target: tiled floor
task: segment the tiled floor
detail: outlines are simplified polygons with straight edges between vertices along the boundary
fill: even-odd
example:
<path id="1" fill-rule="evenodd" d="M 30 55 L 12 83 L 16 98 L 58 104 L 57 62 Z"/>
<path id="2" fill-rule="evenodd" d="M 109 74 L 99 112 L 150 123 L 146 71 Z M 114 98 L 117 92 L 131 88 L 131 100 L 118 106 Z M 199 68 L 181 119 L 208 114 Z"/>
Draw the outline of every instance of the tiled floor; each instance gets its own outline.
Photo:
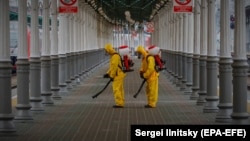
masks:
<path id="1" fill-rule="evenodd" d="M 161 72 L 159 80 L 159 101 L 157 107 L 152 109 L 143 108 L 146 103 L 145 90 L 145 85 L 137 98 L 132 97 L 138 89 L 142 81 L 138 74 L 139 60 L 135 60 L 136 65 L 134 67 L 135 71 L 131 72 L 128 72 L 125 81 L 125 97 L 126 103 L 124 108 L 115 109 L 113 108 L 114 102 L 111 85 L 109 85 L 106 90 L 95 99 L 91 97 L 104 87 L 108 80 L 101 77 L 106 71 L 108 65 L 105 65 L 92 73 L 82 81 L 80 85 L 71 90 L 68 95 L 64 95 L 61 100 L 54 100 L 54 106 L 45 106 L 45 110 L 41 112 L 32 112 L 33 120 L 25 122 L 15 122 L 16 129 L 15 133 L 0 134 L 0 140 L 3 141 L 80 141 L 130 141 L 130 126 L 134 124 L 159 125 L 175 124 L 190 125 L 212 125 L 216 124 L 215 119 L 216 113 L 203 113 L 203 106 L 196 106 L 196 100 L 190 100 L 189 96 L 178 90 L 167 78 L 166 73 Z M 14 108 L 13 112 L 16 112 Z"/>

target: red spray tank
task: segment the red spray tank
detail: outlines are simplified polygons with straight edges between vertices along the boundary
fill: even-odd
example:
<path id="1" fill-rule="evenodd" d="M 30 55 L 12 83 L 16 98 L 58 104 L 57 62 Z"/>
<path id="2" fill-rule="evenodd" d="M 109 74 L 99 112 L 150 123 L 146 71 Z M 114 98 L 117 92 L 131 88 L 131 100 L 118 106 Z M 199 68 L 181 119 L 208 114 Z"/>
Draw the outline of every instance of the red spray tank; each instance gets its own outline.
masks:
<path id="1" fill-rule="evenodd" d="M 131 59 L 130 58 L 129 53 L 129 49 L 127 45 L 123 45 L 119 47 L 119 53 L 122 59 L 123 66 L 125 71 L 129 71 L 132 69 L 130 67 L 134 66 L 133 65 L 133 63 Z"/>

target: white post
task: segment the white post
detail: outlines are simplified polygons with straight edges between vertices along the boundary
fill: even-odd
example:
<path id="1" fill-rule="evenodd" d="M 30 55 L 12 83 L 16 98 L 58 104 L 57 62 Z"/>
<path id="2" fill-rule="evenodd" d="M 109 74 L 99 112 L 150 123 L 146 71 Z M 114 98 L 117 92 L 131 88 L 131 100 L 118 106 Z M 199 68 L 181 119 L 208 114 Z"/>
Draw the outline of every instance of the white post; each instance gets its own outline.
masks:
<path id="1" fill-rule="evenodd" d="M 10 72 L 12 67 L 11 68 L 10 57 L 10 38 L 9 8 L 9 0 L 1 0 L 0 3 L 0 32 L 0 71 L 0 83 L 1 87 L 0 98 L 1 96 L 0 103 L 0 132 L 16 132 L 16 130 L 13 121 L 12 107 L 11 100 L 11 76 Z"/>
<path id="2" fill-rule="evenodd" d="M 43 25 L 42 40 L 42 44 L 41 55 L 42 53 L 41 60 L 41 94 L 43 99 L 42 103 L 46 105 L 53 105 L 54 103 L 51 97 L 52 96 L 51 87 L 51 66 L 50 49 L 51 49 L 50 42 L 50 24 L 49 20 L 50 16 L 50 11 L 49 0 L 43 0 Z"/>
<path id="3" fill-rule="evenodd" d="M 16 107 L 17 111 L 15 118 L 16 121 L 32 121 L 33 119 L 32 115 L 30 111 L 31 106 L 29 100 L 29 68 L 27 39 L 28 34 L 27 33 L 27 0 L 19 0 L 18 3 L 18 46 L 17 73 L 17 103 Z"/>
<path id="4" fill-rule="evenodd" d="M 42 106 L 41 87 L 41 65 L 40 56 L 41 58 L 40 51 L 41 47 L 39 43 L 40 41 L 38 23 L 38 11 L 39 9 L 38 0 L 32 0 L 31 3 L 31 9 L 32 7 L 31 14 L 31 31 L 30 29 L 31 34 L 30 39 L 31 37 L 30 56 L 30 60 L 29 58 L 30 66 L 30 81 L 29 86 L 30 84 L 30 97 L 31 111 L 43 111 L 44 109 L 43 104 Z"/>
<path id="5" fill-rule="evenodd" d="M 207 92 L 207 75 L 206 71 L 207 71 L 206 67 L 207 53 L 207 1 L 205 0 L 201 0 L 201 17 L 200 15 L 201 21 L 200 26 L 201 30 L 200 39 L 200 59 L 199 58 L 200 64 L 199 62 L 200 68 L 200 86 L 199 93 L 198 91 L 199 96 L 197 100 L 197 105 L 204 105 L 205 101 L 205 99 Z"/>
<path id="6" fill-rule="evenodd" d="M 208 46 L 207 51 L 208 49 L 207 60 L 207 90 L 206 103 L 204 106 L 204 107 L 203 111 L 206 112 L 210 113 L 211 112 L 218 112 L 218 106 L 217 108 L 219 98 L 218 97 L 217 91 L 218 83 L 218 63 L 217 50 L 215 42 L 216 38 L 215 23 L 215 0 L 208 0 Z"/>
<path id="7" fill-rule="evenodd" d="M 195 0 L 194 3 L 195 3 L 194 12 L 194 44 L 193 61 L 193 79 L 192 96 L 191 94 L 190 99 L 195 100 L 199 99 L 198 98 L 199 84 L 199 73 L 200 75 L 199 67 L 200 49 L 200 12 L 200 0 Z"/>
<path id="8" fill-rule="evenodd" d="M 245 12 L 245 0 L 240 0 L 235 1 L 235 21 L 234 40 L 234 44 L 233 65 L 232 63 L 233 71 L 233 105 L 232 122 L 235 124 L 249 124 L 249 114 L 247 111 L 247 92 L 248 94 L 247 85 L 247 81 L 248 77 L 247 72 L 249 67 L 247 62 L 246 51 L 246 26 L 245 17 L 246 19 Z"/>
<path id="9" fill-rule="evenodd" d="M 187 88 L 185 92 L 183 93 L 190 95 L 192 94 L 192 90 L 193 80 L 192 81 L 193 75 L 193 58 L 194 42 L 194 26 L 193 13 L 190 13 L 186 15 L 187 17 L 187 23 L 186 23 L 188 27 L 187 31 L 188 31 L 187 35 L 186 37 L 188 41 L 187 42 L 187 55 L 186 53 L 187 61 L 187 70 L 186 68 L 187 74 L 188 74 L 186 78 L 187 78 L 187 80 L 186 84 Z"/>
<path id="10" fill-rule="evenodd" d="M 51 51 L 51 85 L 52 97 L 55 99 L 61 99 L 61 96 L 59 94 L 59 65 L 58 48 L 58 21 L 57 16 L 58 18 L 57 5 L 57 1 L 55 0 L 54 1 L 52 0 L 51 3 Z"/>
<path id="11" fill-rule="evenodd" d="M 219 75 L 219 104 L 218 106 L 219 110 L 216 116 L 216 122 L 231 122 L 232 104 L 232 69 L 231 64 L 232 66 L 232 61 L 230 45 L 230 32 L 230 28 L 228 22 L 230 16 L 229 9 L 229 1 L 227 0 L 221 0 L 220 7 L 220 51 L 219 70 L 220 74 Z"/>
<path id="12" fill-rule="evenodd" d="M 62 96 L 64 96 L 68 94 L 67 86 L 66 81 L 67 72 L 68 68 L 66 66 L 67 63 L 66 62 L 67 57 L 66 54 L 66 47 L 67 49 L 66 40 L 67 42 L 66 36 L 65 36 L 67 32 L 66 27 L 67 22 L 67 18 L 65 14 L 59 14 L 59 44 L 58 48 L 59 60 L 59 88 L 60 86 L 59 94 Z"/>

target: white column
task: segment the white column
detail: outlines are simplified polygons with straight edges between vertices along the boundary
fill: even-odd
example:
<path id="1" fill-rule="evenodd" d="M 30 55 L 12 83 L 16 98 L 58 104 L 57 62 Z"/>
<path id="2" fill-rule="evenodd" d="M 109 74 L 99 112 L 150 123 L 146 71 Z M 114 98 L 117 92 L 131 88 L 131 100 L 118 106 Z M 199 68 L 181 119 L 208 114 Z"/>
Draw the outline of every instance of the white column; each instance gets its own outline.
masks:
<path id="1" fill-rule="evenodd" d="M 51 48 L 50 43 L 50 23 L 49 21 L 50 15 L 49 0 L 43 0 L 43 25 L 42 40 L 42 44 L 41 55 L 42 53 L 41 60 L 41 94 L 43 99 L 42 103 L 45 105 L 53 105 L 54 103 L 51 97 L 52 96 L 51 87 L 51 63 L 50 52 Z"/>
<path id="2" fill-rule="evenodd" d="M 181 90 L 185 92 L 186 90 L 187 74 L 187 60 L 188 44 L 188 17 L 187 17 L 188 15 L 187 14 L 183 14 L 183 36 L 182 34 L 183 41 L 182 52 L 183 50 L 182 55 L 182 81 Z"/>
<path id="3" fill-rule="evenodd" d="M 76 16 L 77 16 L 76 26 L 77 30 L 75 34 L 76 34 L 76 41 L 77 39 L 76 43 L 75 58 L 75 81 L 76 85 L 79 85 L 80 83 L 80 73 L 79 69 L 80 65 L 79 63 L 80 55 L 80 45 L 81 41 L 80 36 L 81 29 L 80 26 L 81 20 L 80 15 L 80 11 L 79 11 Z"/>
<path id="4" fill-rule="evenodd" d="M 193 79 L 192 96 L 191 94 L 190 99 L 195 100 L 199 99 L 198 98 L 199 82 L 199 73 L 200 75 L 199 66 L 200 48 L 200 0 L 195 0 L 194 3 L 195 3 L 194 12 L 194 45 L 193 62 Z"/>
<path id="5" fill-rule="evenodd" d="M 30 111 L 31 106 L 29 102 L 29 67 L 28 56 L 27 31 L 27 0 L 20 0 L 18 3 L 18 50 L 17 69 L 17 86 L 18 84 L 17 91 L 17 103 L 16 107 L 17 111 L 15 118 L 16 121 L 29 121 L 33 120 L 33 118 Z"/>
<path id="6" fill-rule="evenodd" d="M 67 58 L 66 53 L 66 40 L 67 42 L 66 35 L 65 37 L 67 30 L 66 31 L 67 27 L 66 29 L 67 18 L 65 14 L 60 14 L 59 17 L 59 43 L 58 47 L 59 61 L 59 88 L 60 86 L 59 94 L 62 96 L 64 96 L 68 94 L 68 91 L 66 87 L 67 86 L 66 81 L 67 71 L 68 69 L 66 65 L 67 64 L 66 61 Z"/>
<path id="7" fill-rule="evenodd" d="M 1 84 L 0 95 L 1 99 L 0 100 L 0 132 L 16 132 L 15 126 L 13 122 L 14 117 L 12 113 L 11 94 L 11 75 L 10 50 L 10 40 L 9 35 L 10 37 L 9 9 L 9 0 L 1 0 L 0 3 L 0 54 L 0 86 Z"/>
<path id="8" fill-rule="evenodd" d="M 230 28 L 228 22 L 229 16 L 230 18 L 229 7 L 229 1 L 227 0 L 221 0 L 220 7 L 220 50 L 219 71 L 219 104 L 218 106 L 219 110 L 216 116 L 216 122 L 231 122 L 232 104 L 232 66 L 231 68 L 232 62 L 230 44 L 230 32 Z"/>
<path id="9" fill-rule="evenodd" d="M 0 49 L 0 61 L 10 61 L 10 48 L 9 50 L 10 42 L 10 37 L 9 39 L 10 34 L 9 12 L 9 1 L 7 0 L 1 0 L 0 3 L 0 14 L 1 18 L 0 23 L 1 36 L 0 41 L 1 48 Z"/>
<path id="10" fill-rule="evenodd" d="M 74 15 L 73 26 L 72 24 L 73 28 L 72 44 L 73 48 L 72 57 L 73 70 L 72 79 L 73 77 L 72 82 L 73 86 L 77 86 L 77 82 L 76 84 L 77 80 L 76 82 L 78 76 L 77 71 L 77 55 L 78 39 L 78 20 L 79 22 L 78 14 L 76 14 Z"/>
<path id="11" fill-rule="evenodd" d="M 70 14 L 69 17 L 69 33 L 68 31 L 69 35 L 69 46 L 67 46 L 71 49 L 70 50 L 68 58 L 69 56 L 69 62 L 68 66 L 70 71 L 70 80 L 72 88 L 74 88 L 76 86 L 75 81 L 74 71 L 75 69 L 74 59 L 75 45 L 74 38 L 76 37 L 75 32 L 74 26 L 76 21 L 75 22 L 76 18 L 75 20 L 75 15 Z"/>
<path id="12" fill-rule="evenodd" d="M 42 47 L 41 52 L 42 56 L 50 56 L 50 30 L 49 17 L 50 17 L 49 0 L 43 0 L 43 27 L 42 40 L 43 38 L 42 43 Z"/>
<path id="13" fill-rule="evenodd" d="M 86 42 L 86 50 L 89 50 L 90 45 L 91 47 L 90 41 L 91 43 L 90 38 L 91 40 L 90 35 L 91 37 L 90 32 L 90 18 L 89 9 L 87 9 L 86 12 L 86 29 L 85 27 L 86 33 L 86 40 L 89 42 Z"/>
<path id="14" fill-rule="evenodd" d="M 28 54 L 27 49 L 28 51 L 27 36 L 27 19 L 26 21 L 27 13 L 27 0 L 19 0 L 18 5 L 18 13 L 19 11 L 18 16 L 19 16 L 18 21 L 18 48 L 19 46 L 18 53 L 18 59 L 28 59 Z"/>
<path id="15" fill-rule="evenodd" d="M 249 124 L 249 114 L 247 111 L 247 92 L 248 94 L 247 85 L 247 81 L 248 77 L 247 72 L 249 67 L 247 62 L 246 51 L 246 26 L 245 17 L 246 19 L 245 12 L 245 0 L 241 0 L 241 1 L 237 0 L 236 2 L 235 0 L 235 21 L 234 40 L 234 44 L 233 65 L 232 63 L 233 71 L 233 105 L 232 122 L 235 124 Z"/>
<path id="16" fill-rule="evenodd" d="M 203 110 L 205 112 L 218 112 L 218 96 L 217 92 L 218 82 L 218 63 L 217 50 L 215 42 L 216 38 L 216 33 L 215 28 L 216 24 L 215 19 L 215 0 L 208 0 L 208 46 L 207 51 L 208 49 L 207 60 L 207 90 L 206 103 Z"/>
<path id="17" fill-rule="evenodd" d="M 180 56 L 183 52 L 183 44 L 184 46 L 183 41 L 183 14 L 181 14 L 179 20 L 180 20 L 179 23 L 178 27 L 179 29 L 179 48 Z"/>
<path id="18" fill-rule="evenodd" d="M 58 47 L 58 21 L 57 16 L 58 18 L 57 7 L 57 1 L 53 0 L 51 2 L 51 51 L 51 85 L 52 97 L 55 99 L 61 99 L 61 96 L 59 94 L 59 64 Z"/>
<path id="19" fill-rule="evenodd" d="M 176 65 L 177 81 L 176 86 L 179 87 L 181 86 L 181 78 L 182 80 L 181 73 L 181 68 L 180 63 L 181 65 L 180 61 L 181 57 L 179 56 L 181 55 L 180 52 L 181 45 L 180 47 L 181 38 L 180 40 L 181 35 L 180 32 L 180 28 L 181 14 L 176 14 L 176 20 L 175 24 L 176 34 L 175 36 L 176 40 L 175 38 L 176 42 Z"/>
<path id="20" fill-rule="evenodd" d="M 210 56 L 215 57 L 217 57 L 217 50 L 215 42 L 216 38 L 215 21 L 215 1 L 217 0 L 209 0 L 208 5 L 208 43 L 207 54 L 210 58 Z"/>
<path id="21" fill-rule="evenodd" d="M 173 58 L 174 56 L 173 64 L 174 80 L 174 84 L 178 84 L 176 83 L 178 82 L 177 75 L 178 77 L 177 72 L 178 74 L 177 70 L 178 72 L 177 68 L 178 70 L 177 57 L 178 59 L 177 54 L 177 32 L 178 34 L 177 30 L 176 25 L 177 27 L 177 15 L 175 14 L 173 14 L 173 20 L 172 18 L 173 22 L 172 26 L 173 30 L 172 34 L 173 38 L 172 37 L 173 41 L 173 56 L 174 54 Z"/>
<path id="22" fill-rule="evenodd" d="M 43 111 L 44 109 L 43 104 L 42 106 L 41 87 L 41 70 L 40 51 L 41 47 L 39 43 L 40 41 L 39 35 L 38 20 L 38 11 L 39 9 L 38 0 L 32 0 L 31 3 L 31 9 L 32 7 L 31 14 L 31 31 L 30 29 L 31 34 L 30 39 L 31 37 L 30 56 L 30 60 L 29 58 L 30 66 L 30 90 L 30 99 L 31 107 L 32 105 L 31 111 Z"/>
<path id="23" fill-rule="evenodd" d="M 31 43 L 30 54 L 30 58 L 39 58 L 40 60 L 40 51 L 41 47 L 39 43 L 39 30 L 38 25 L 39 27 L 38 20 L 38 14 L 39 8 L 38 1 L 40 0 L 32 0 L 31 3 L 32 12 L 31 13 L 31 21 L 32 19 L 31 26 Z"/>
<path id="24" fill-rule="evenodd" d="M 81 65 L 80 72 L 81 70 L 81 75 L 80 79 L 83 80 L 84 78 L 84 68 L 85 70 L 84 65 L 84 41 L 85 43 L 84 34 L 84 25 L 85 21 L 84 10 L 84 5 L 82 5 L 81 12 L 81 23 L 80 27 L 81 25 L 81 31 L 80 29 L 81 34 L 80 38 L 81 42 L 80 48 L 81 54 L 80 65 L 81 63 L 80 67 Z"/>
<path id="25" fill-rule="evenodd" d="M 84 78 L 87 77 L 87 68 L 86 59 L 86 55 L 85 51 L 87 50 L 87 41 L 88 43 L 87 35 L 88 37 L 87 30 L 87 23 L 88 25 L 87 18 L 87 11 L 85 7 L 83 10 L 83 17 L 84 21 L 83 28 L 83 37 L 84 41 L 83 46 L 83 52 L 84 50 L 83 55 L 83 66 Z"/>
<path id="26" fill-rule="evenodd" d="M 180 70 L 179 68 L 180 73 L 179 80 L 181 84 L 180 89 L 182 89 L 183 85 L 182 81 L 183 79 L 183 68 L 184 70 L 183 65 L 183 48 L 184 44 L 183 40 L 184 40 L 183 36 L 184 38 L 183 34 L 183 30 L 184 26 L 183 28 L 184 21 L 183 23 L 184 19 L 183 14 L 180 14 L 179 30 L 179 58 L 180 56 L 179 60 L 179 64 Z"/>
<path id="27" fill-rule="evenodd" d="M 56 21 L 58 21 L 57 16 L 58 16 L 57 9 L 57 2 L 55 1 L 51 1 L 51 22 L 52 20 L 51 25 L 52 23 L 51 28 L 51 34 L 52 32 L 51 36 L 52 34 L 51 41 L 52 39 L 51 46 L 51 55 L 54 56 L 54 55 L 57 56 L 58 54 L 58 25 L 57 27 L 58 22 Z"/>
<path id="28" fill-rule="evenodd" d="M 188 41 L 187 52 L 188 54 L 192 55 L 194 51 L 194 15 L 193 13 L 189 13 L 188 15 L 187 13 L 187 20 L 188 18 L 187 22 L 188 26 L 187 41 L 188 39 L 187 43 Z"/>
<path id="29" fill-rule="evenodd" d="M 71 34 L 72 32 L 71 23 L 72 25 L 71 14 L 67 14 L 66 17 L 65 28 L 62 30 L 65 30 L 66 34 L 65 32 L 65 39 L 64 37 L 65 45 L 66 61 L 66 69 L 67 67 L 66 77 L 67 89 L 70 90 L 73 88 L 72 85 L 71 77 L 72 71 L 72 69 L 71 64 L 72 64 L 71 59 L 71 47 L 72 49 L 71 39 L 72 35 Z"/>
<path id="30" fill-rule="evenodd" d="M 208 33 L 207 30 L 208 30 L 207 25 L 208 27 L 207 18 L 207 4 L 206 0 L 201 0 L 201 24 L 200 23 L 201 27 L 201 42 L 200 55 L 205 56 L 207 56 L 207 39 L 208 41 L 207 34 Z"/>
<path id="31" fill-rule="evenodd" d="M 205 0 L 201 0 L 201 14 L 200 18 L 201 22 L 200 26 L 201 30 L 200 39 L 200 59 L 199 58 L 200 64 L 199 62 L 200 68 L 200 86 L 199 93 L 198 91 L 199 96 L 197 100 L 197 105 L 204 105 L 205 101 L 205 99 L 207 92 L 207 77 L 206 68 L 207 50 L 207 1 Z"/>
<path id="32" fill-rule="evenodd" d="M 188 74 L 186 78 L 187 78 L 187 80 L 186 84 L 187 88 L 185 92 L 183 93 L 191 95 L 192 94 L 193 76 L 193 58 L 194 42 L 194 24 L 193 13 L 189 13 L 188 15 L 187 13 L 187 23 L 186 23 L 188 27 L 187 32 L 188 30 L 187 36 L 188 37 L 186 37 L 188 41 L 187 42 L 187 70 L 186 68 L 187 74 Z"/>

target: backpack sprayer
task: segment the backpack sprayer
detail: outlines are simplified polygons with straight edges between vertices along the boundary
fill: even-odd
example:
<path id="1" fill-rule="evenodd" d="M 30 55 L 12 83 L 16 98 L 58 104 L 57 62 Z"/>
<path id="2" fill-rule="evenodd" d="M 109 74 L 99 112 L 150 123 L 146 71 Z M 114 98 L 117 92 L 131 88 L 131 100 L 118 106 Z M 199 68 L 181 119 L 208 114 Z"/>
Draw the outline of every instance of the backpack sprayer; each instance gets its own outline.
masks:
<path id="1" fill-rule="evenodd" d="M 127 45 L 122 45 L 124 46 L 120 46 L 119 49 L 119 53 L 121 60 L 122 65 L 121 69 L 125 72 L 130 72 L 135 70 L 131 69 L 131 66 L 132 68 L 134 64 L 133 62 L 129 57 L 129 49 Z"/>
<path id="2" fill-rule="evenodd" d="M 162 60 L 160 56 L 161 50 L 160 52 L 160 48 L 154 45 L 150 46 L 148 49 L 149 55 L 148 54 L 147 58 L 150 56 L 153 56 L 155 61 L 155 70 L 158 72 L 163 70 L 167 68 L 163 65 L 165 65 L 165 61 Z"/>

